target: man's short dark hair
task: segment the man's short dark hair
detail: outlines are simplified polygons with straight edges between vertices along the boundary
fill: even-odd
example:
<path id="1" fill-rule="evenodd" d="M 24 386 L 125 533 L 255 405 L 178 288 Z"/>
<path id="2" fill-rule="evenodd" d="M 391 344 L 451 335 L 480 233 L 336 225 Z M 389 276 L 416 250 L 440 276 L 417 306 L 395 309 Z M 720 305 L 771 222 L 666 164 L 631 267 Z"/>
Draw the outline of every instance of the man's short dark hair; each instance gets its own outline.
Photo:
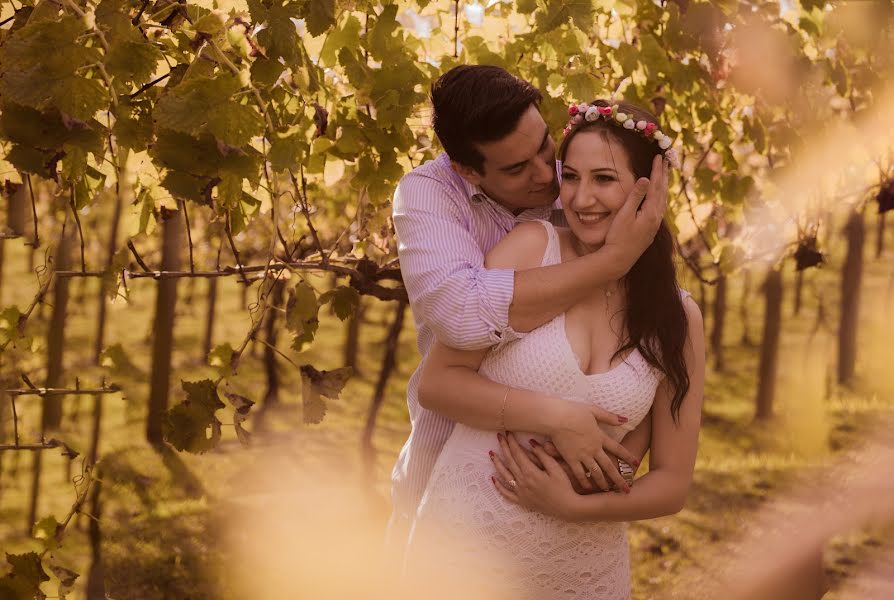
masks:
<path id="1" fill-rule="evenodd" d="M 496 141 L 506 136 L 516 128 L 522 116 L 533 103 L 538 105 L 542 97 L 540 91 L 528 82 L 497 66 L 475 65 L 461 65 L 453 68 L 435 81 L 431 89 L 431 99 L 433 107 L 433 126 L 437 136 L 451 160 L 484 173 L 484 158 L 474 144 Z"/>

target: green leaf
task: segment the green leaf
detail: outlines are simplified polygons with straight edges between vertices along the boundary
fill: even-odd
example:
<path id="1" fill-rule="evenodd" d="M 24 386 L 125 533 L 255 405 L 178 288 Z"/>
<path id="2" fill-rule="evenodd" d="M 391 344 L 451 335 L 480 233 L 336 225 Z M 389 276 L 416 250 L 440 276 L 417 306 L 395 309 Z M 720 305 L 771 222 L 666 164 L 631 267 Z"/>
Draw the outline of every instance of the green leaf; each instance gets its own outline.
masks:
<path id="1" fill-rule="evenodd" d="M 52 564 L 48 566 L 52 572 L 60 581 L 60 585 L 63 587 L 68 588 L 72 587 L 79 576 L 79 574 L 71 570 L 61 566 Z"/>
<path id="2" fill-rule="evenodd" d="M 102 83 L 95 79 L 89 79 L 74 75 L 61 80 L 53 87 L 52 96 L 55 106 L 62 112 L 78 120 L 86 121 L 92 118 L 96 112 L 108 106 L 108 95 Z"/>
<path id="3" fill-rule="evenodd" d="M 247 430 L 243 427 L 243 423 L 247 420 L 250 410 L 254 406 L 255 402 L 241 395 L 231 393 L 225 393 L 226 397 L 234 408 L 233 419 L 234 428 L 238 439 L 243 446 L 250 446 L 251 438 L 251 432 Z"/>
<path id="4" fill-rule="evenodd" d="M 536 20 L 537 27 L 540 33 L 546 33 L 566 23 L 570 20 L 580 29 L 584 31 L 591 31 L 594 22 L 592 18 L 593 8 L 592 0 L 546 0 L 544 10 L 537 13 Z"/>
<path id="5" fill-rule="evenodd" d="M 36 149 L 16 144 L 11 149 L 4 158 L 5 161 L 10 163 L 19 171 L 38 175 L 46 179 L 50 179 L 55 177 L 55 166 L 53 162 L 53 155 L 49 153 L 40 151 Z"/>
<path id="6" fill-rule="evenodd" d="M 16 306 L 9 306 L 0 311 L 0 344 L 7 344 L 11 342 L 22 338 L 22 327 L 26 321 L 23 315 Z"/>
<path id="7" fill-rule="evenodd" d="M 166 412 L 163 430 L 165 440 L 179 450 L 194 453 L 203 453 L 215 447 L 221 438 L 221 424 L 215 415 L 216 411 L 226 406 L 220 401 L 214 382 L 207 380 L 193 382 L 181 382 L 186 395 L 186 399 Z M 212 430 L 209 438 L 208 428 Z"/>
<path id="8" fill-rule="evenodd" d="M 155 73 L 159 63 L 163 58 L 163 54 L 159 49 L 149 42 L 140 38 L 136 40 L 123 40 L 112 44 L 106 58 L 106 68 L 110 75 L 119 80 L 132 83 L 139 86 L 149 81 Z"/>
<path id="9" fill-rule="evenodd" d="M 313 0 L 305 4 L 308 10 L 305 16 L 307 30 L 310 35 L 315 37 L 322 34 L 335 24 L 335 0 Z M 384 10 L 387 11 L 391 8 L 387 5 Z M 396 9 L 396 5 L 392 5 Z"/>
<path id="10" fill-rule="evenodd" d="M 113 375 L 117 377 L 125 377 L 137 380 L 145 379 L 146 375 L 142 370 L 133 363 L 120 343 L 108 347 L 103 350 L 100 356 L 100 365 L 105 368 L 108 368 Z"/>
<path id="11" fill-rule="evenodd" d="M 237 358 L 232 347 L 228 342 L 215 347 L 209 354 L 207 358 L 208 364 L 216 369 L 221 377 L 228 377 L 234 373 L 234 359 Z"/>
<path id="12" fill-rule="evenodd" d="M 58 545 L 56 537 L 59 525 L 54 516 L 48 516 L 35 523 L 32 529 L 32 536 L 43 543 L 44 548 L 51 550 L 55 549 Z"/>
<path id="13" fill-rule="evenodd" d="M 269 9 L 266 22 L 266 27 L 258 33 L 258 41 L 265 48 L 267 57 L 272 59 L 283 58 L 287 61 L 293 61 L 297 55 L 297 47 L 299 43 L 297 29 L 291 18 L 298 16 L 298 8 L 297 3 L 290 2 L 282 6 L 275 5 Z"/>
<path id="14" fill-rule="evenodd" d="M 343 322 L 354 314 L 359 304 L 360 298 L 359 292 L 355 288 L 347 286 L 339 286 L 326 292 L 320 296 L 319 301 L 320 305 L 331 302 L 332 308 L 338 318 Z"/>
<path id="15" fill-rule="evenodd" d="M 199 76 L 182 82 L 159 99 L 156 105 L 153 116 L 160 127 L 194 135 L 199 133 L 215 110 L 230 102 L 231 96 L 241 89 L 241 85 L 237 78 L 227 73 L 212 77 Z"/>
<path id="16" fill-rule="evenodd" d="M 12 571 L 0 580 L 0 599 L 28 600 L 45 597 L 40 590 L 41 583 L 51 580 L 43 568 L 40 557 L 35 551 L 23 554 L 6 554 L 7 561 L 12 567 Z"/>
<path id="17" fill-rule="evenodd" d="M 252 138 L 263 134 L 264 124 L 262 117 L 253 107 L 230 101 L 213 109 L 207 120 L 207 130 L 218 139 L 228 145 L 238 147 L 249 144 Z"/>
<path id="18" fill-rule="evenodd" d="M 316 294 L 313 288 L 305 282 L 300 282 L 295 287 L 290 289 L 286 306 L 286 328 L 299 335 L 303 334 L 311 325 L 318 321 L 318 306 Z"/>
<path id="19" fill-rule="evenodd" d="M 337 399 L 347 381 L 353 374 L 353 370 L 349 367 L 342 368 L 329 371 L 319 371 L 310 365 L 302 365 L 300 369 L 302 380 L 303 418 L 305 424 L 316 424 L 322 421 L 326 413 L 326 405 L 322 398 Z"/>
<path id="20" fill-rule="evenodd" d="M 360 37 L 362 26 L 359 19 L 351 13 L 345 20 L 341 27 L 333 30 L 329 33 L 320 52 L 320 63 L 325 66 L 330 67 L 335 66 L 337 59 L 337 53 L 340 48 L 345 47 L 357 47 L 360 43 Z"/>
<path id="21" fill-rule="evenodd" d="M 277 60 L 265 58 L 257 58 L 252 64 L 250 68 L 251 78 L 255 85 L 261 87 L 272 87 L 286 67 Z"/>
<path id="22" fill-rule="evenodd" d="M 294 134 L 286 137 L 277 137 L 273 139 L 271 146 L 268 152 L 268 159 L 274 172 L 281 172 L 290 169 L 297 169 L 301 163 L 307 146 L 301 134 Z"/>
<path id="23" fill-rule="evenodd" d="M 193 25 L 195 31 L 213 36 L 214 35 L 224 30 L 227 20 L 226 15 L 220 12 L 213 11 L 206 14 L 195 21 Z"/>

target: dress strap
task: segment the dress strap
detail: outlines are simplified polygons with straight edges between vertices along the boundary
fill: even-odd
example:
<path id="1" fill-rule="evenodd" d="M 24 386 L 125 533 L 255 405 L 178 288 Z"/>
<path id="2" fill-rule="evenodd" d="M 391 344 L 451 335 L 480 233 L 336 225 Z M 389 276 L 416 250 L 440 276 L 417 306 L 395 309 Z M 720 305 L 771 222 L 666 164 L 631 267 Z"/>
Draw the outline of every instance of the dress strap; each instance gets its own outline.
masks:
<path id="1" fill-rule="evenodd" d="M 561 249 L 558 234 L 555 228 L 549 221 L 543 220 L 538 220 L 546 229 L 548 236 L 548 243 L 540 266 L 546 266 L 561 263 Z"/>

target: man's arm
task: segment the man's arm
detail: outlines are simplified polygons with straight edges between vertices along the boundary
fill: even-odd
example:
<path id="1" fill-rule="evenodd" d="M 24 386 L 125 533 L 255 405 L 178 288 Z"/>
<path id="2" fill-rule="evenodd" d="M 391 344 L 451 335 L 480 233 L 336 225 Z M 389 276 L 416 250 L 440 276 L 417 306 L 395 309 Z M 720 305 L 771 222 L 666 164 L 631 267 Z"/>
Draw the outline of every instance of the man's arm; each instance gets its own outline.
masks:
<path id="1" fill-rule="evenodd" d="M 513 293 L 513 271 L 509 269 L 485 269 L 482 251 L 467 225 L 471 216 L 460 203 L 468 201 L 453 194 L 443 182 L 416 174 L 410 174 L 401 181 L 395 193 L 393 209 L 393 219 L 398 238 L 402 277 L 416 318 L 427 324 L 444 344 L 461 350 L 481 350 L 500 343 L 504 337 L 513 335 L 509 323 L 508 312 Z"/>

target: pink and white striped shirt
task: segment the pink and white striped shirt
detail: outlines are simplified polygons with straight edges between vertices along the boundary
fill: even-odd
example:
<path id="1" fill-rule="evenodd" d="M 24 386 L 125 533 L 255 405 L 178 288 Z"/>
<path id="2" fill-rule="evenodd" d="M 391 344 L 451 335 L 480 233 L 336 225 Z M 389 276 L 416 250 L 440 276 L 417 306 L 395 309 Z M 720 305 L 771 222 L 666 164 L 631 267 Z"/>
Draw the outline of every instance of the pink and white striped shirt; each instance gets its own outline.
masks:
<path id="1" fill-rule="evenodd" d="M 425 360 L 436 338 L 457 349 L 480 349 L 502 344 L 522 336 L 510 327 L 508 313 L 514 290 L 514 271 L 510 269 L 484 269 L 484 257 L 517 223 L 538 219 L 549 219 L 555 206 L 525 210 L 517 216 L 486 196 L 479 187 L 469 183 L 454 171 L 445 153 L 405 175 L 396 189 L 393 204 L 393 220 L 399 242 L 398 249 L 403 280 L 408 293 L 418 335 L 417 345 L 422 358 L 408 383 L 407 398 L 412 431 L 400 453 L 392 473 L 393 526 L 413 518 L 437 459 L 454 426 L 454 421 L 418 405 L 418 386 Z M 552 220 L 565 223 L 560 211 Z"/>

